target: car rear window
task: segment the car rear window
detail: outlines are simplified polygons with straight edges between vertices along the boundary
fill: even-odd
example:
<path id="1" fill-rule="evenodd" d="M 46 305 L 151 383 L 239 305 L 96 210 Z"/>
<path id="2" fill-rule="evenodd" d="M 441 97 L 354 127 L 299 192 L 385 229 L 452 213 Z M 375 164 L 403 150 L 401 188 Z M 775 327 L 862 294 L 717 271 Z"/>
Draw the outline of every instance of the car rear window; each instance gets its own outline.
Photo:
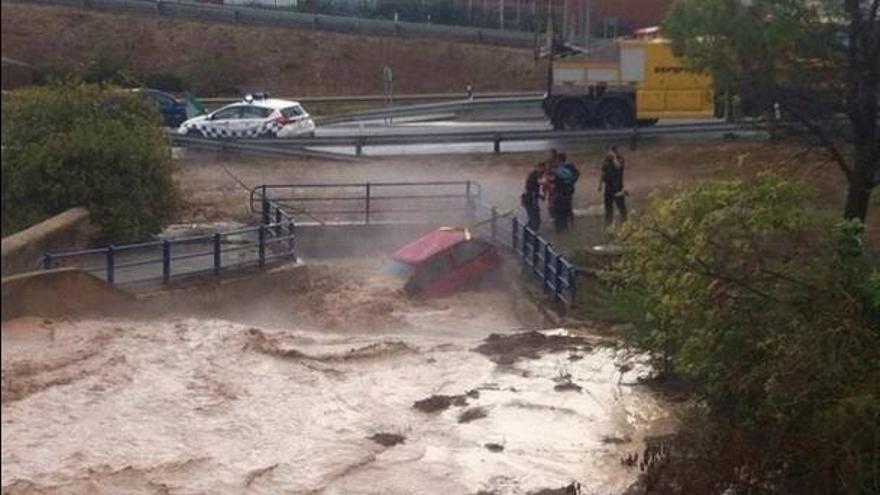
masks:
<path id="1" fill-rule="evenodd" d="M 297 105 L 294 105 L 281 110 L 282 115 L 287 118 L 292 118 L 297 117 L 303 115 L 304 112 L 301 106 Z"/>
<path id="2" fill-rule="evenodd" d="M 444 251 L 434 255 L 423 262 L 417 269 L 416 274 L 417 283 L 423 286 L 433 282 L 449 273 L 453 268 L 453 263 L 448 251 Z"/>
<path id="3" fill-rule="evenodd" d="M 479 240 L 472 239 L 458 244 L 452 248 L 452 255 L 455 265 L 462 265 L 475 259 L 486 252 L 490 246 Z"/>
<path id="4" fill-rule="evenodd" d="M 143 92 L 155 101 L 162 109 L 171 108 L 175 103 L 174 99 L 164 94 L 158 92 L 150 91 Z"/>

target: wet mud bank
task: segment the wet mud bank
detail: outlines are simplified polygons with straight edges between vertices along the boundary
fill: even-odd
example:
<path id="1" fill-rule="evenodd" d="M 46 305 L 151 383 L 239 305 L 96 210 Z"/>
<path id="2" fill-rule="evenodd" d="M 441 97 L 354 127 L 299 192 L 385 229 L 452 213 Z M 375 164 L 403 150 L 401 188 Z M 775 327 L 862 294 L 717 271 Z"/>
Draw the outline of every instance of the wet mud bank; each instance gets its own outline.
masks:
<path id="1" fill-rule="evenodd" d="M 675 424 L 668 402 L 635 383 L 651 371 L 610 346 L 600 345 L 587 331 L 544 330 L 513 312 L 522 303 L 504 289 L 464 293 L 435 302 L 403 299 L 393 284 L 375 275 L 374 259 L 341 267 L 316 267 L 305 282 L 278 285 L 266 293 L 191 295 L 187 311 L 181 298 L 150 318 L 20 318 L 4 322 L 2 337 L 2 481 L 3 493 L 391 493 L 569 493 L 550 491 L 579 485 L 584 493 L 621 494 L 636 480 L 638 469 L 620 461 L 643 450 L 645 437 L 668 431 Z M 561 382 L 577 387 L 559 391 Z"/>

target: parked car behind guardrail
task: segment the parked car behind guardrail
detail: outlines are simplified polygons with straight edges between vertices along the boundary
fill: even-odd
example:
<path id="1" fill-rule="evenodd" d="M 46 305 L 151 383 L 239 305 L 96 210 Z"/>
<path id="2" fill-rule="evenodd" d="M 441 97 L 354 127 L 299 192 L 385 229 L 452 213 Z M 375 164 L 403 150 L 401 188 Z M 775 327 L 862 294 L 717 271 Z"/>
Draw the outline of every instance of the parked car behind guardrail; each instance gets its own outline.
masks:
<path id="1" fill-rule="evenodd" d="M 162 118 L 163 124 L 167 127 L 176 128 L 188 119 L 187 112 L 186 103 L 180 100 L 168 93 L 158 90 L 150 88 L 137 88 L 132 91 L 143 95 L 155 103 Z"/>

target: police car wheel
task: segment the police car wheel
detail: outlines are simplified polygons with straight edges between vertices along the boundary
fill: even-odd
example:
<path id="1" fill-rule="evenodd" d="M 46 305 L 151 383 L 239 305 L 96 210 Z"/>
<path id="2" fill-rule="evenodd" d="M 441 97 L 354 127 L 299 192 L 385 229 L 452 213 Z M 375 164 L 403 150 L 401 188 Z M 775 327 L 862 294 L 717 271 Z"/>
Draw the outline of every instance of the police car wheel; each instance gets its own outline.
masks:
<path id="1" fill-rule="evenodd" d="M 189 129 L 186 134 L 186 136 L 190 137 L 199 138 L 204 138 L 205 136 L 202 132 L 196 129 Z"/>

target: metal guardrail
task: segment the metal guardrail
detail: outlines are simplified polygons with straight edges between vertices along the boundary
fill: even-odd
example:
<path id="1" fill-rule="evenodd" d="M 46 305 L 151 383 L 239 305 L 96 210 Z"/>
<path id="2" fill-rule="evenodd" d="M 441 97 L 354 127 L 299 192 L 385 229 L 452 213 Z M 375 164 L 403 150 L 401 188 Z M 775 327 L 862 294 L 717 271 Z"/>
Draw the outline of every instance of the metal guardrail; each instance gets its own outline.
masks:
<path id="1" fill-rule="evenodd" d="M 49 4 L 108 11 L 117 11 L 205 21 L 327 31 L 343 33 L 408 38 L 424 38 L 460 42 L 527 48 L 534 48 L 538 43 L 536 34 L 515 31 L 405 22 L 397 22 L 385 20 L 303 13 L 282 10 L 178 1 L 159 0 L 14 0 L 21 3 Z"/>
<path id="2" fill-rule="evenodd" d="M 709 134 L 764 131 L 766 127 L 758 124 L 730 124 L 721 122 L 695 124 L 679 124 L 650 127 L 640 127 L 620 129 L 593 129 L 574 131 L 530 130 L 432 132 L 428 134 L 387 134 L 365 135 L 323 136 L 312 137 L 223 140 L 189 137 L 172 134 L 172 143 L 182 146 L 200 146 L 215 149 L 225 149 L 264 154 L 312 156 L 341 159 L 352 157 L 343 154 L 312 150 L 321 147 L 352 147 L 355 156 L 361 156 L 366 146 L 492 143 L 494 153 L 501 153 L 503 142 L 551 141 L 555 142 L 578 141 L 605 141 L 614 140 L 628 143 L 635 149 L 643 138 L 694 137 Z"/>
<path id="3" fill-rule="evenodd" d="M 320 158 L 351 161 L 356 159 L 349 155 L 311 150 L 298 146 L 279 146 L 271 140 L 263 140 L 253 143 L 247 143 L 233 139 L 221 139 L 185 136 L 173 131 L 168 131 L 168 135 L 171 145 L 203 150 L 216 151 L 221 153 L 233 151 L 261 156 L 291 156 L 313 158 Z"/>

